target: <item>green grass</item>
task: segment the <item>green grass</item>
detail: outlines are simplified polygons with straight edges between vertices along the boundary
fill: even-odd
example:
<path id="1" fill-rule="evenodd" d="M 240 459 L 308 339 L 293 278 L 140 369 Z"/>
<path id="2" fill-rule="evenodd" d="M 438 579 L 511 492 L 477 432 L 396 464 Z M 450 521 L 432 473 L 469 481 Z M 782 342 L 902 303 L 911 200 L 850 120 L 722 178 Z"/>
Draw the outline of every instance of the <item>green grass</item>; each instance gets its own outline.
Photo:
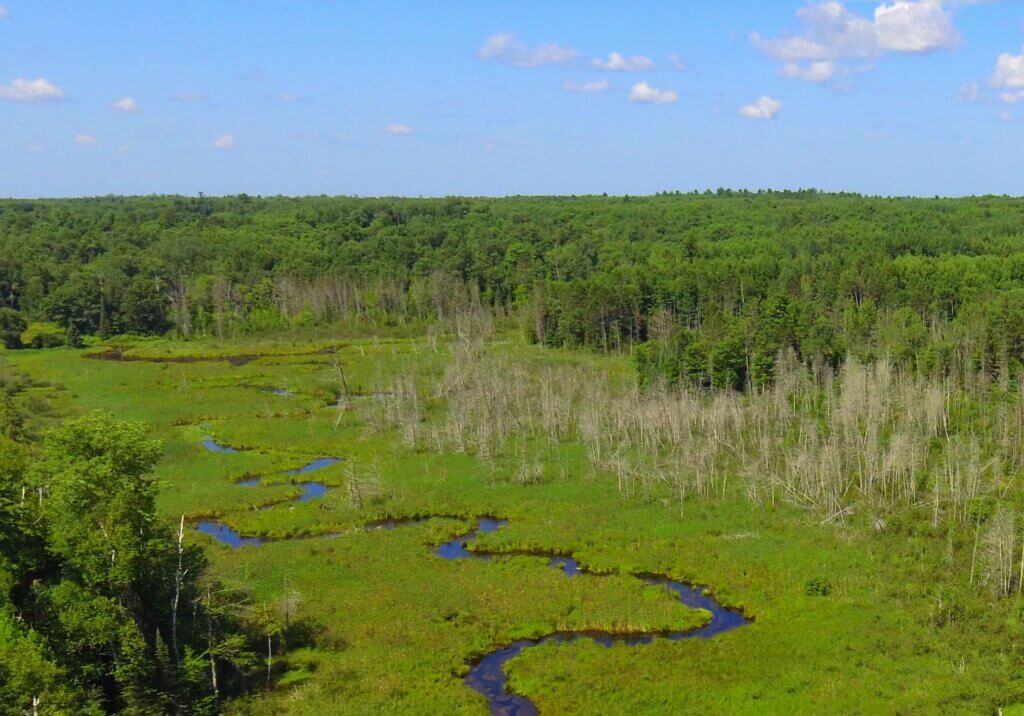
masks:
<path id="1" fill-rule="evenodd" d="M 683 629 L 704 623 L 706 614 L 681 607 L 667 590 L 646 586 L 628 573 L 657 572 L 712 587 L 719 601 L 744 608 L 755 623 L 712 639 L 604 649 L 587 642 L 531 649 L 510 664 L 511 684 L 549 713 L 861 713 L 994 712 L 998 706 L 1024 700 L 1023 626 L 1012 600 L 994 604 L 966 585 L 963 566 L 950 559 L 957 550 L 931 535 L 818 525 L 813 515 L 790 508 L 757 509 L 743 500 L 673 506 L 622 501 L 613 480 L 593 472 L 580 445 L 546 446 L 544 480 L 528 487 L 514 483 L 511 459 L 492 465 L 471 456 L 412 452 L 391 435 L 373 434 L 359 409 L 340 413 L 327 405 L 339 380 L 333 361 L 338 357 L 353 392 L 372 392 L 410 362 L 425 376 L 441 371 L 446 357 L 416 338 L 345 338 L 336 356 L 313 354 L 334 342 L 327 337 L 218 343 L 146 341 L 131 348 L 140 355 L 273 354 L 237 368 L 227 363 L 122 363 L 82 359 L 83 351 L 61 350 L 6 352 L 14 367 L 52 385 L 35 389 L 58 407 L 54 416 L 37 416 L 37 428 L 63 415 L 101 408 L 122 418 L 146 421 L 165 443 L 160 510 L 171 521 L 183 515 L 217 515 L 243 533 L 278 537 L 342 532 L 337 538 L 282 541 L 234 552 L 198 534 L 221 578 L 252 590 L 258 599 L 278 604 L 291 589 L 301 594 L 299 616 L 312 624 L 316 644 L 296 650 L 275 689 L 237 706 L 256 713 L 482 713 L 484 702 L 459 679 L 472 658 L 513 640 L 561 629 Z M 568 579 L 536 557 L 447 562 L 433 556 L 430 547 L 468 527 L 460 520 L 435 520 L 388 531 L 363 532 L 358 527 L 379 516 L 417 514 L 500 515 L 512 524 L 479 540 L 480 547 L 570 552 L 589 567 L 619 576 Z M 298 495 L 284 471 L 325 455 L 344 459 L 312 478 L 336 487 L 321 501 L 253 509 Z M 529 361 L 598 361 L 625 380 L 626 360 L 537 350 L 509 340 L 494 347 Z M 379 475 L 380 497 L 358 507 L 345 497 L 350 476 Z M 209 437 L 247 451 L 224 455 L 203 450 L 199 440 Z M 249 475 L 265 476 L 261 487 L 243 488 L 234 483 Z M 259 391 L 260 386 L 286 387 L 296 394 L 285 398 Z M 827 596 L 811 587 L 828 584 Z"/>

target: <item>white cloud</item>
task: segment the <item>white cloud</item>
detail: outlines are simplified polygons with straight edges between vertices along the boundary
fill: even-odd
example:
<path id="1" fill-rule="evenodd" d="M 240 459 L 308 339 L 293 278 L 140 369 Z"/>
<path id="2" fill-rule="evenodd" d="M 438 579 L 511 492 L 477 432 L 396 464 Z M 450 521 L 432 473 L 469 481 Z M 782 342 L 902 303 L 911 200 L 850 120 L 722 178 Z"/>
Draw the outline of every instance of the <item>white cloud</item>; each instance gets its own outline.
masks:
<path id="1" fill-rule="evenodd" d="M 591 61 L 593 67 L 609 71 L 623 71 L 630 72 L 645 71 L 653 68 L 654 64 L 650 58 L 640 55 L 636 55 L 627 57 L 617 52 L 611 52 L 607 59 L 596 58 Z"/>
<path id="2" fill-rule="evenodd" d="M 235 138 L 230 134 L 223 134 L 215 139 L 212 146 L 216 149 L 224 150 L 232 148 L 235 146 Z"/>
<path id="3" fill-rule="evenodd" d="M 1024 53 L 1017 55 L 1007 52 L 998 55 L 993 72 L 988 81 L 988 85 L 995 90 L 990 94 L 985 91 L 979 81 L 964 82 L 955 98 L 961 102 L 977 102 L 983 99 L 996 99 L 1007 104 L 1016 104 L 1024 102 Z M 977 4 L 988 0 L 975 0 L 972 4 Z"/>
<path id="4" fill-rule="evenodd" d="M 53 84 L 43 77 L 33 80 L 18 78 L 6 85 L 0 85 L 0 99 L 12 101 L 41 101 L 59 99 L 64 97 L 63 89 L 59 86 Z"/>
<path id="5" fill-rule="evenodd" d="M 757 32 L 750 37 L 756 46 L 771 57 L 788 62 L 823 60 L 844 56 L 862 57 L 874 54 L 878 45 L 872 21 L 849 12 L 840 2 L 829 0 L 825 2 L 805 6 L 797 12 L 797 17 L 803 26 L 803 33 L 775 38 L 764 38 Z"/>
<path id="6" fill-rule="evenodd" d="M 782 109 L 782 102 L 767 95 L 764 95 L 755 102 L 740 108 L 739 113 L 742 116 L 750 119 L 763 120 L 769 120 L 775 117 Z"/>
<path id="7" fill-rule="evenodd" d="M 7 19 L 10 15 L 9 9 L 5 5 L 0 5 L 0 20 Z"/>
<path id="8" fill-rule="evenodd" d="M 689 72 L 689 67 L 685 60 L 679 55 L 675 53 L 670 53 L 668 56 L 669 63 L 677 70 L 681 72 Z"/>
<path id="9" fill-rule="evenodd" d="M 499 33 L 489 37 L 483 46 L 478 49 L 478 56 L 482 59 L 503 62 L 519 67 L 535 67 L 552 64 L 564 64 L 577 58 L 579 54 L 576 50 L 550 43 L 531 48 L 521 42 L 514 33 Z"/>
<path id="10" fill-rule="evenodd" d="M 881 50 L 903 53 L 918 53 L 938 49 L 950 49 L 958 44 L 960 36 L 953 24 L 951 16 L 943 6 L 942 0 L 902 0 L 889 5 L 884 4 L 876 8 L 874 24 Z"/>
<path id="11" fill-rule="evenodd" d="M 94 145 L 98 144 L 99 140 L 95 136 L 87 134 L 76 134 L 74 138 L 74 143 L 81 145 Z"/>
<path id="12" fill-rule="evenodd" d="M 296 94 L 291 92 L 285 91 L 278 95 L 279 100 L 286 103 L 291 103 L 298 102 L 301 98 Z"/>
<path id="13" fill-rule="evenodd" d="M 1020 55 L 1015 55 L 1008 53 L 1003 53 L 997 59 L 996 66 L 990 82 L 994 87 L 1015 89 L 1024 87 L 1024 52 Z"/>
<path id="14" fill-rule="evenodd" d="M 678 100 L 679 94 L 677 90 L 662 90 L 651 86 L 648 82 L 644 81 L 636 84 L 633 86 L 629 96 L 629 101 L 638 103 L 659 104 L 669 104 L 674 103 Z"/>
<path id="15" fill-rule="evenodd" d="M 1013 117 L 1012 113 L 1007 111 L 1002 111 L 996 116 L 1000 121 L 1007 122 L 1012 121 Z"/>
<path id="16" fill-rule="evenodd" d="M 957 94 L 957 100 L 961 102 L 973 103 L 979 101 L 982 95 L 981 87 L 977 81 L 971 81 L 962 84 Z"/>
<path id="17" fill-rule="evenodd" d="M 570 81 L 563 82 L 562 87 L 563 91 L 571 93 L 598 93 L 606 91 L 609 87 L 609 82 L 606 78 L 594 81 L 578 83 Z"/>
<path id="18" fill-rule="evenodd" d="M 110 104 L 112 109 L 124 113 L 137 113 L 139 110 L 136 100 L 128 95 Z"/>
<path id="19" fill-rule="evenodd" d="M 414 133 L 414 129 L 409 125 L 398 123 L 393 123 L 385 126 L 385 131 L 389 134 L 395 136 L 409 136 Z"/>
<path id="20" fill-rule="evenodd" d="M 801 33 L 766 39 L 757 32 L 750 35 L 754 44 L 769 56 L 787 62 L 793 62 L 875 57 L 890 53 L 912 54 L 955 47 L 961 38 L 953 24 L 951 13 L 940 0 L 899 0 L 878 5 L 871 19 L 850 11 L 839 0 L 826 0 L 800 8 L 796 15 L 804 28 Z"/>
<path id="21" fill-rule="evenodd" d="M 828 60 L 819 60 L 804 65 L 794 62 L 788 62 L 780 68 L 779 75 L 785 79 L 793 79 L 816 83 L 822 83 L 830 81 L 836 74 L 837 67 L 835 62 Z"/>

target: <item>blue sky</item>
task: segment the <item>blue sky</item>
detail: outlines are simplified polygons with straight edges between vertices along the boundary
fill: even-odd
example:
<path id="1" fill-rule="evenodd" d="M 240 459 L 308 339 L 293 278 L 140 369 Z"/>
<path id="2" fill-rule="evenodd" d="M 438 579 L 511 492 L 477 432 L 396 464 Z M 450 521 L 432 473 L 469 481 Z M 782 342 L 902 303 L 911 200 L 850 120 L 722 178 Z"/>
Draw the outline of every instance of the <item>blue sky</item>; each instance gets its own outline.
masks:
<path id="1" fill-rule="evenodd" d="M 238 1 L 118 2 L 0 0 L 0 195 L 17 197 L 163 193 L 338 194 L 378 195 L 637 194 L 724 186 L 753 189 L 806 187 L 899 195 L 1024 194 L 1024 2 L 1015 0 L 887 0 L 883 2 L 708 0 L 627 2 L 390 2 Z"/>

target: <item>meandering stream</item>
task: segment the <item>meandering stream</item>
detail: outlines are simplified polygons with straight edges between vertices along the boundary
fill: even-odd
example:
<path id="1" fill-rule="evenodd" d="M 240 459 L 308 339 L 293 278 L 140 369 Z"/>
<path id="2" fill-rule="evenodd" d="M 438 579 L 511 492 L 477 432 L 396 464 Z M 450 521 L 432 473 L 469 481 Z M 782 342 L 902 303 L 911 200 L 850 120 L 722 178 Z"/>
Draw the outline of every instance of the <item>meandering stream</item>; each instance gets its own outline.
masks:
<path id="1" fill-rule="evenodd" d="M 703 627 L 686 631 L 670 631 L 654 633 L 632 633 L 605 631 L 560 631 L 536 638 L 519 640 L 497 648 L 474 661 L 463 679 L 466 685 L 485 697 L 491 714 L 507 716 L 530 716 L 538 713 L 535 705 L 527 698 L 508 691 L 504 665 L 527 649 L 545 644 L 560 644 L 585 639 L 607 648 L 617 644 L 635 647 L 651 643 L 654 639 L 679 640 L 690 638 L 707 639 L 750 623 L 741 611 L 724 607 L 703 590 L 664 575 L 636 573 L 632 576 L 650 585 L 666 587 L 687 607 L 706 610 L 712 617 Z M 529 556 L 547 558 L 550 567 L 559 569 L 569 578 L 581 577 L 598 578 L 606 575 L 588 570 L 570 556 L 539 551 L 491 552 L 470 548 L 479 534 L 495 532 L 509 522 L 491 517 L 478 517 L 472 529 L 434 548 L 434 555 L 446 560 L 471 559 L 485 561 L 495 557 Z M 246 537 L 217 520 L 201 520 L 196 525 L 197 530 L 234 549 L 264 544 L 268 540 L 257 537 Z M 366 523 L 364 530 L 394 529 L 404 525 L 419 523 L 434 519 L 453 519 L 446 514 L 405 519 L 392 518 Z M 304 502 L 321 497 L 330 489 L 322 483 L 309 482 L 300 484 L 304 492 L 292 502 Z M 320 458 L 287 473 L 294 475 L 310 473 L 337 463 L 339 458 Z M 221 452 L 239 452 L 235 449 L 207 439 L 203 444 L 210 450 Z M 239 482 L 241 486 L 254 487 L 260 484 L 259 477 Z M 319 535 L 323 538 L 337 537 L 338 533 Z"/>
<path id="2" fill-rule="evenodd" d="M 532 639 L 520 640 L 494 650 L 475 661 L 463 681 L 487 699 L 491 713 L 512 716 L 530 716 L 538 713 L 530 699 L 508 691 L 504 665 L 527 649 L 544 644 L 559 644 L 588 639 L 604 647 L 620 644 L 638 646 L 651 643 L 655 639 L 679 640 L 687 638 L 709 638 L 748 624 L 749 620 L 738 610 L 725 608 L 703 590 L 662 575 L 640 573 L 632 575 L 650 585 L 667 587 L 676 594 L 680 602 L 690 608 L 703 609 L 711 614 L 710 621 L 698 629 L 652 633 L 628 633 L 604 631 L 563 631 Z M 487 560 L 493 557 L 523 555 L 548 558 L 549 566 L 560 569 L 569 579 L 583 574 L 598 579 L 605 575 L 587 570 L 571 557 L 539 551 L 509 553 L 468 549 L 479 534 L 494 532 L 509 523 L 491 518 L 480 518 L 474 529 L 435 548 L 434 552 L 444 560 L 471 559 Z"/>
<path id="3" fill-rule="evenodd" d="M 247 546 L 257 546 L 264 543 L 265 539 L 257 537 L 244 537 L 222 522 L 212 519 L 202 519 L 195 522 L 196 531 L 212 536 L 218 541 L 235 549 Z M 301 494 L 288 502 L 301 503 L 321 498 L 328 492 L 329 487 L 323 483 L 314 481 L 295 483 L 301 490 Z M 284 474 L 291 476 L 305 475 L 334 465 L 340 462 L 340 457 L 325 457 L 315 459 L 298 468 L 287 470 Z M 237 448 L 222 444 L 213 439 L 202 440 L 203 446 L 209 451 L 223 453 L 238 453 L 244 451 Z M 237 484 L 242 487 L 253 488 L 262 484 L 262 478 L 254 477 L 241 480 Z M 274 507 L 281 503 L 276 502 L 265 506 L 261 509 Z"/>

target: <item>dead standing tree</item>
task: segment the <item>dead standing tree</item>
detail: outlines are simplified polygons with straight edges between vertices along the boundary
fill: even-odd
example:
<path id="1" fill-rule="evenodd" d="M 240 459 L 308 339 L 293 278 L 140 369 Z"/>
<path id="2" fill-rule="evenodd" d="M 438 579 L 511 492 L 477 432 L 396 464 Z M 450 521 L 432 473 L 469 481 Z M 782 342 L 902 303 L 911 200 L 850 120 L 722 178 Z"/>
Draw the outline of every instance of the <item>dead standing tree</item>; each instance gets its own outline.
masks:
<path id="1" fill-rule="evenodd" d="M 192 331 L 192 319 L 187 284 L 184 276 L 180 276 L 171 283 L 168 297 L 172 305 L 176 329 L 181 337 L 190 338 Z"/>

